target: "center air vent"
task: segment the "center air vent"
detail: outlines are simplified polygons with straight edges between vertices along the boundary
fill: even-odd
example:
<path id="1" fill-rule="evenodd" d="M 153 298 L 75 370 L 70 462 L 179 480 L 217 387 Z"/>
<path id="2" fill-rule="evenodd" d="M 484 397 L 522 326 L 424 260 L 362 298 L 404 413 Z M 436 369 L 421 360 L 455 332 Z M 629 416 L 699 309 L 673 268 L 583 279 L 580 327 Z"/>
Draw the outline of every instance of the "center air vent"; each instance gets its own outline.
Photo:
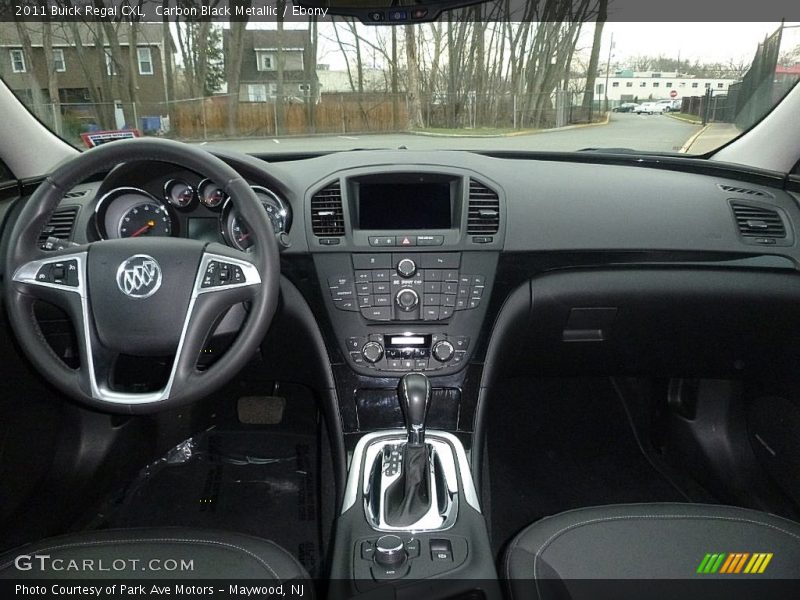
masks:
<path id="1" fill-rule="evenodd" d="M 311 217 L 313 234 L 319 237 L 326 236 L 341 236 L 345 234 L 344 216 L 342 206 L 341 190 L 339 181 L 335 181 L 316 193 L 311 200 Z"/>
<path id="2" fill-rule="evenodd" d="M 39 245 L 43 248 L 48 237 L 54 237 L 63 240 L 71 240 L 73 229 L 78 209 L 77 205 L 58 209 L 52 215 L 47 224 L 43 229 L 39 237 Z"/>
<path id="3" fill-rule="evenodd" d="M 498 232 L 500 219 L 499 206 L 499 198 L 497 193 L 474 179 L 470 179 L 467 234 L 472 235 L 492 235 Z"/>
<path id="4" fill-rule="evenodd" d="M 778 211 L 761 206 L 735 201 L 731 204 L 740 234 L 745 237 L 770 238 L 786 238 L 786 227 Z"/>

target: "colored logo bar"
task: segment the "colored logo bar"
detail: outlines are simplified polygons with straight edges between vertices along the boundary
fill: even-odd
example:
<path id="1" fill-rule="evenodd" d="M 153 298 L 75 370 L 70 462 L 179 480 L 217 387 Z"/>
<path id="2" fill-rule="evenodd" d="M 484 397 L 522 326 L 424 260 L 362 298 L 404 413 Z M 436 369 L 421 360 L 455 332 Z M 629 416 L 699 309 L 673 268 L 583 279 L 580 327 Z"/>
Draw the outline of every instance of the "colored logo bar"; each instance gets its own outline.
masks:
<path id="1" fill-rule="evenodd" d="M 707 553 L 696 570 L 697 574 L 763 574 L 772 558 L 774 553 Z"/>

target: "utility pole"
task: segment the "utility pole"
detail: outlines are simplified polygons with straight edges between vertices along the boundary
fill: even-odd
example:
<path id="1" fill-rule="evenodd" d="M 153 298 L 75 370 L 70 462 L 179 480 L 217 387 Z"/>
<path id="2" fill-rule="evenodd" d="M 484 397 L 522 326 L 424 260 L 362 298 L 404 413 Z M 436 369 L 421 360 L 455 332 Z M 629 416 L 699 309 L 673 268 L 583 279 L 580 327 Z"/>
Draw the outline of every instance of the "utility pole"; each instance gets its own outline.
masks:
<path id="1" fill-rule="evenodd" d="M 612 31 L 611 36 L 606 69 L 604 90 L 605 112 L 608 112 L 609 108 L 608 90 L 610 69 L 610 61 L 612 56 L 612 52 L 614 48 L 613 33 Z"/>

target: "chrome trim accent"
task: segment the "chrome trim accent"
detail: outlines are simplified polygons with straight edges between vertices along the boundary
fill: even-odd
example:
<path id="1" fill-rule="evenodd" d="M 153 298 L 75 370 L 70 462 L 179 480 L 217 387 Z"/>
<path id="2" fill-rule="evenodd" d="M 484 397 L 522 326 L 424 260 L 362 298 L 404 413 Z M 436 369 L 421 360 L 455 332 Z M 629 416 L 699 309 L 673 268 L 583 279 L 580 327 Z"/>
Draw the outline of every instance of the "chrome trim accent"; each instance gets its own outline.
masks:
<path id="1" fill-rule="evenodd" d="M 356 446 L 351 457 L 341 513 L 343 514 L 355 505 L 361 492 L 362 472 L 362 462 L 368 469 L 372 465 L 364 462 L 365 451 L 372 443 L 383 438 L 402 441 L 406 436 L 406 430 L 395 429 L 364 434 Z M 428 430 L 426 433 L 428 440 L 437 439 L 449 443 L 455 453 L 455 459 L 463 488 L 460 492 L 467 503 L 477 511 L 481 512 L 480 504 L 466 453 L 462 443 L 457 437 L 450 433 L 436 430 Z"/>
<path id="2" fill-rule="evenodd" d="M 164 199 L 171 205 L 180 209 L 186 209 L 191 205 L 197 196 L 194 187 L 184 180 L 177 178 L 171 178 L 164 183 L 163 192 Z M 176 202 L 169 191 L 173 184 L 182 183 L 191 191 L 192 197 L 184 206 Z"/>
<path id="3" fill-rule="evenodd" d="M 262 281 L 256 266 L 247 261 L 211 253 L 204 253 L 198 269 L 168 381 L 162 390 L 147 393 L 135 394 L 117 392 L 110 389 L 103 383 L 98 383 L 90 328 L 92 324 L 89 313 L 89 299 L 86 292 L 86 264 L 87 252 L 60 255 L 26 263 L 14 273 L 13 280 L 23 283 L 78 293 L 81 299 L 81 315 L 86 352 L 87 370 L 92 395 L 94 399 L 111 403 L 126 404 L 145 404 L 163 401 L 169 398 L 175 377 L 178 361 L 184 346 L 186 336 L 196 300 L 200 294 L 253 285 L 260 285 Z M 41 283 L 35 280 L 36 273 L 44 265 L 73 259 L 78 261 L 78 287 L 49 283 Z M 240 266 L 245 276 L 245 282 L 207 288 L 201 287 L 207 264 L 214 260 Z"/>
<path id="4" fill-rule="evenodd" d="M 119 266 L 116 273 L 116 279 L 117 285 L 120 291 L 127 296 L 134 299 L 144 299 L 150 297 L 156 293 L 161 286 L 163 277 L 162 271 L 158 262 L 152 257 L 145 254 L 135 254 L 124 260 Z M 142 278 L 142 273 L 146 263 L 138 267 L 141 271 L 136 271 L 129 267 L 129 263 L 137 259 L 142 259 L 151 262 L 153 276 L 149 271 L 145 273 L 148 278 L 146 284 Z M 136 293 L 143 287 L 148 287 L 155 279 L 155 285 L 145 293 L 141 294 Z"/>
<path id="5" fill-rule="evenodd" d="M 167 206 L 162 201 L 148 192 L 140 188 L 129 186 L 120 186 L 106 192 L 95 204 L 93 217 L 96 233 L 100 239 L 115 239 L 109 238 L 106 229 L 105 222 L 100 222 L 105 220 L 106 212 L 101 213 L 101 209 L 107 211 L 107 207 L 103 209 L 103 205 L 111 195 L 119 192 L 136 193 L 152 200 L 156 204 L 160 206 Z M 118 222 L 116 225 L 117 233 L 120 225 Z M 132 205 L 128 208 L 131 208 L 136 205 Z"/>
<path id="6" fill-rule="evenodd" d="M 223 206 L 224 204 L 230 196 L 224 191 L 223 187 L 218 185 L 209 178 L 205 178 L 199 182 L 197 189 L 197 193 L 199 201 L 203 206 L 212 210 L 215 210 Z M 219 202 L 215 204 L 208 204 L 205 200 L 205 195 L 203 192 L 203 188 L 209 183 L 214 185 L 222 192 L 223 196 Z"/>

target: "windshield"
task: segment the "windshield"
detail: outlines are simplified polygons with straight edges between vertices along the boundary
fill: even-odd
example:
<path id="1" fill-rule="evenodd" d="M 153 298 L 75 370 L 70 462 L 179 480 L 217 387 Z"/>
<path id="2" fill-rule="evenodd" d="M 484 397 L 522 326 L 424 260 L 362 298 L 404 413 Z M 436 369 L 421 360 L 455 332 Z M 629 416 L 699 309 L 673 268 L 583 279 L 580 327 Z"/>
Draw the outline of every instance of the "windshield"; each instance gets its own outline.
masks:
<path id="1" fill-rule="evenodd" d="M 632 23 L 597 21 L 595 13 L 585 18 L 561 22 L 448 21 L 446 15 L 435 22 L 376 28 L 344 17 L 285 22 L 192 22 L 30 21 L 0 23 L 0 77 L 43 123 L 76 147 L 86 148 L 120 136 L 154 136 L 218 145 L 245 152 L 297 152 L 381 148 L 561 151 L 626 149 L 644 152 L 706 154 L 733 139 L 766 115 L 800 78 L 800 27 L 787 23 Z"/>

